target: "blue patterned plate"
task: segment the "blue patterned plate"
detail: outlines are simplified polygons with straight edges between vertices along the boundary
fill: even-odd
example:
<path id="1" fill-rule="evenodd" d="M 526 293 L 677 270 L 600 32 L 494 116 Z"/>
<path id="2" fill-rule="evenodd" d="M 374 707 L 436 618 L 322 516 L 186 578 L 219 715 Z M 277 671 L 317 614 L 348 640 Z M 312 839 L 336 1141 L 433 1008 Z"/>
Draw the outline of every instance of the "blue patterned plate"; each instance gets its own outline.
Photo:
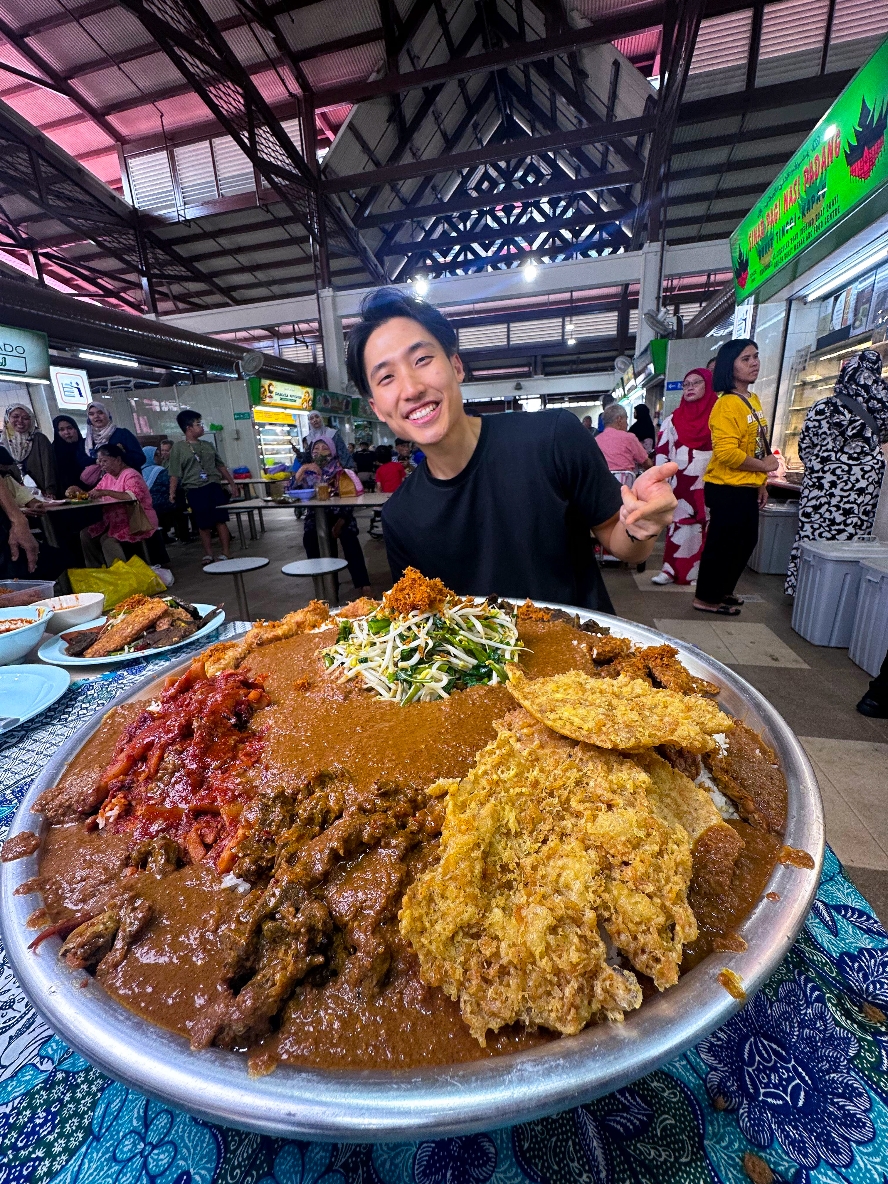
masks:
<path id="1" fill-rule="evenodd" d="M 204 636 L 219 627 L 225 619 L 225 611 L 220 608 L 204 626 L 188 637 L 170 646 L 131 653 L 92 658 L 68 656 L 65 652 L 66 645 L 60 634 L 49 639 L 38 649 L 38 657 L 43 661 L 54 665 L 70 667 L 109 666 L 131 661 L 135 659 L 146 659 L 167 654 Z M 215 606 L 211 604 L 196 603 L 192 606 L 203 616 L 212 611 Z M 108 618 L 103 616 L 85 624 L 84 628 L 96 628 L 105 622 Z"/>
<path id="2" fill-rule="evenodd" d="M 48 668 L 34 664 L 0 666 L 0 717 L 17 717 L 21 723 L 29 720 L 57 701 L 69 687 L 71 676 L 67 671 L 52 667 Z"/>

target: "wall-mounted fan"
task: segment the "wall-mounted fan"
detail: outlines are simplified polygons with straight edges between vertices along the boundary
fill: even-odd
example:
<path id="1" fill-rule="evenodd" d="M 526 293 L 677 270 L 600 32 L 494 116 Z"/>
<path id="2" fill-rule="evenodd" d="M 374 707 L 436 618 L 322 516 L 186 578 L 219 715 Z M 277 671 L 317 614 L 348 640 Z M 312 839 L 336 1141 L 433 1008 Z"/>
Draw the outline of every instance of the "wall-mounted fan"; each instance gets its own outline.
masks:
<path id="1" fill-rule="evenodd" d="M 663 309 L 659 313 L 654 310 L 648 310 L 643 313 L 645 322 L 659 337 L 674 338 L 677 332 L 677 326 L 675 320 Z"/>
<path id="2" fill-rule="evenodd" d="M 238 368 L 243 378 L 247 378 L 258 374 L 262 367 L 264 360 L 264 356 L 262 352 L 255 350 L 248 350 L 238 362 Z"/>

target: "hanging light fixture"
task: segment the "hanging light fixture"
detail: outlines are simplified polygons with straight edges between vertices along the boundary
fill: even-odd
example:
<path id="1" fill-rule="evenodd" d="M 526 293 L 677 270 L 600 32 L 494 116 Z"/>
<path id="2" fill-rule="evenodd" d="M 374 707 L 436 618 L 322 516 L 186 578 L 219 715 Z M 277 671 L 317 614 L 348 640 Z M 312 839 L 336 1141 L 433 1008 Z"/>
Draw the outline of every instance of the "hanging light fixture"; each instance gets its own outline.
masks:
<path id="1" fill-rule="evenodd" d="M 428 292 L 430 286 L 428 278 L 424 276 L 417 276 L 412 280 L 412 284 L 415 295 L 421 299 L 424 299 Z"/>
<path id="2" fill-rule="evenodd" d="M 532 257 L 527 260 L 522 269 L 525 282 L 531 283 L 536 279 L 539 273 L 539 266 Z"/>

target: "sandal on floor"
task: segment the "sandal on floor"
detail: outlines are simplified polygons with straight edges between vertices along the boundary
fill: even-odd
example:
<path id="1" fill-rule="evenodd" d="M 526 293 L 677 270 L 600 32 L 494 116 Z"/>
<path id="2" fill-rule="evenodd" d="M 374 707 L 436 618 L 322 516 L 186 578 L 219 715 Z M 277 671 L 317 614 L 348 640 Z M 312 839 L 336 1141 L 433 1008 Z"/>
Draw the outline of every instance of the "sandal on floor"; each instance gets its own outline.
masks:
<path id="1" fill-rule="evenodd" d="M 721 603 L 729 606 L 740 607 L 745 604 L 745 598 L 733 595 L 725 596 Z"/>
<path id="2" fill-rule="evenodd" d="M 214 556 L 203 555 L 201 562 L 204 567 L 216 561 Z"/>
<path id="3" fill-rule="evenodd" d="M 735 616 L 740 614 L 740 608 L 724 603 L 722 603 L 717 606 L 711 607 L 705 607 L 694 604 L 692 606 L 693 610 L 714 615 Z"/>

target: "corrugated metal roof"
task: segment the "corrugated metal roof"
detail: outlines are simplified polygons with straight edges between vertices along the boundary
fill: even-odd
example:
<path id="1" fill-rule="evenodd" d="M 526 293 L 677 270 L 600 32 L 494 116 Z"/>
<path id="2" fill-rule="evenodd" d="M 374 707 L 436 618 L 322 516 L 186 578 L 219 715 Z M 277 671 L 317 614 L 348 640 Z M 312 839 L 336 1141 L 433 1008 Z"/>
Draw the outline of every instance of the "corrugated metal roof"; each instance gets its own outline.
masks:
<path id="1" fill-rule="evenodd" d="M 347 37 L 380 27 L 380 12 L 377 0 L 348 0 L 348 3 L 332 5 L 328 2 L 315 3 L 284 16 L 279 23 L 291 48 L 299 50 L 326 42 L 334 38 Z"/>
<path id="2" fill-rule="evenodd" d="M 870 42 L 871 50 L 876 47 L 873 39 L 888 32 L 888 0 L 836 0 L 831 37 L 831 43 L 857 40 L 863 36 Z"/>
<path id="3" fill-rule="evenodd" d="M 318 89 L 341 82 L 363 80 L 369 78 L 384 63 L 385 55 L 384 44 L 378 40 L 367 44 L 303 62 L 303 69 L 310 85 Z"/>
<path id="4" fill-rule="evenodd" d="M 690 69 L 691 74 L 725 69 L 734 66 L 745 65 L 748 52 L 752 18 L 751 8 L 737 12 L 705 19 L 701 23 Z"/>
<path id="5" fill-rule="evenodd" d="M 772 58 L 813 48 L 821 49 L 826 29 L 829 0 L 780 0 L 764 8 L 759 55 L 760 59 Z"/>

